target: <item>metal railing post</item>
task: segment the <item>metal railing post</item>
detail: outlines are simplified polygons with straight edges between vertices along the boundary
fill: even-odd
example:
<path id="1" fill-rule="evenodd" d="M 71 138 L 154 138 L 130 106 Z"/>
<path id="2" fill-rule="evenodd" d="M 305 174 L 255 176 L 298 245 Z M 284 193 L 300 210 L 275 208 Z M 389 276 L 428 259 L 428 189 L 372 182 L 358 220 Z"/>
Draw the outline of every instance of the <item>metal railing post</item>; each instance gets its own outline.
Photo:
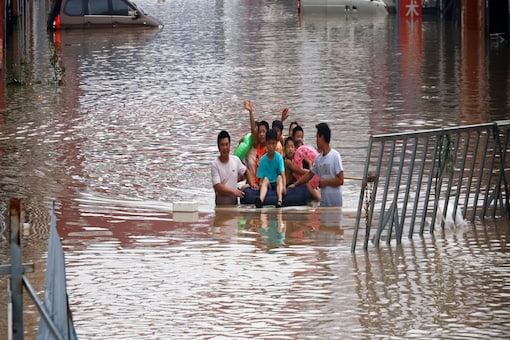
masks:
<path id="1" fill-rule="evenodd" d="M 459 203 L 461 193 L 462 185 L 462 181 L 464 177 L 466 162 L 467 157 L 468 155 L 469 145 L 471 138 L 471 133 L 468 131 L 464 140 L 463 139 L 464 145 L 464 147 L 462 156 L 462 160 L 459 171 L 459 175 L 457 183 L 457 188 L 455 196 L 455 200 L 454 205 L 456 210 Z M 463 210 L 461 210 L 463 214 L 467 214 L 466 213 L 465 207 Z"/>
<path id="2" fill-rule="evenodd" d="M 412 154 L 410 162 L 407 180 L 405 190 L 405 194 L 403 202 L 402 211 L 402 215 L 400 223 L 401 226 L 404 226 L 406 217 L 408 201 L 409 201 L 410 194 L 414 169 L 415 165 L 416 157 L 416 153 L 418 149 L 418 138 L 414 138 L 414 143 L 412 149 Z M 401 230 L 403 233 L 403 228 Z M 418 195 L 418 193 L 414 194 Z M 400 238 L 402 235 L 401 233 Z"/>
<path id="3" fill-rule="evenodd" d="M 418 206 L 419 206 L 419 199 L 421 192 L 421 188 L 426 161 L 429 144 L 429 139 L 425 138 L 423 149 L 423 152 L 421 160 L 421 164 L 418 176 L 418 181 L 416 186 L 416 190 L 414 202 L 414 207 L 411 219 L 409 233 L 409 238 L 412 238 L 414 231 L 414 227 L 416 219 Z M 417 140 L 418 142 L 418 137 Z"/>
<path id="4" fill-rule="evenodd" d="M 388 192 L 389 185 L 391 176 L 391 172 L 395 150 L 395 144 L 393 141 L 391 148 L 388 163 L 383 194 L 380 211 L 380 217 L 374 241 L 374 243 L 377 247 L 379 244 L 380 238 L 385 225 L 387 211 L 386 213 L 386 207 Z M 391 211 L 391 206 L 390 209 Z"/>
<path id="5" fill-rule="evenodd" d="M 467 215 L 467 211 L 469 202 L 469 198 L 471 191 L 472 184 L 474 176 L 476 162 L 478 155 L 478 151 L 481 134 L 481 130 L 477 128 L 476 132 L 477 136 L 476 134 L 475 144 L 473 149 L 472 160 L 467 184 L 466 185 L 466 191 L 464 204 L 463 209 L 464 210 L 466 215 Z M 472 214 L 472 219 L 471 217 L 470 221 L 473 222 L 474 218 Z"/>
<path id="6" fill-rule="evenodd" d="M 424 230 L 426 222 L 426 216 L 428 208 L 429 201 L 432 184 L 437 156 L 437 151 L 441 140 L 440 136 L 437 135 L 435 145 L 433 151 L 433 155 L 430 167 L 429 176 L 427 184 L 423 212 L 422 221 L 419 234 L 423 235 Z M 432 218 L 431 225 L 431 233 L 434 229 L 434 224 L 435 214 Z"/>
<path id="7" fill-rule="evenodd" d="M 11 199 L 10 202 L 9 212 L 10 216 L 10 228 L 11 260 L 11 273 L 10 282 L 12 298 L 12 317 L 13 323 L 12 325 L 13 339 L 18 340 L 23 340 L 23 272 L 22 259 L 21 236 L 21 229 L 20 225 L 21 213 L 21 201 L 18 199 Z"/>
<path id="8" fill-rule="evenodd" d="M 355 227 L 353 235 L 353 239 L 351 247 L 351 252 L 354 252 L 356 246 L 358 234 L 361 218 L 361 211 L 360 207 L 362 207 L 364 203 L 365 191 L 367 190 L 368 182 L 368 177 L 370 162 L 370 158 L 372 147 L 372 138 L 370 138 L 368 147 L 366 160 L 365 162 L 364 171 L 360 193 L 360 196 L 358 204 L 359 209 L 358 209 L 356 218 Z M 366 232 L 369 231 L 369 226 L 367 220 L 366 226 Z M 368 212 L 369 206 L 366 210 L 367 212 L 367 218 L 368 220 Z"/>
<path id="9" fill-rule="evenodd" d="M 484 173 L 485 167 L 486 155 L 489 142 L 490 135 L 486 130 L 484 146 L 482 149 L 483 153 L 481 161 L 480 168 L 478 173 L 477 186 L 476 186 L 474 202 L 471 221 L 474 221 L 476 214 L 476 210 L 478 205 L 478 201 L 480 193 L 480 190 L 482 186 L 482 181 Z"/>

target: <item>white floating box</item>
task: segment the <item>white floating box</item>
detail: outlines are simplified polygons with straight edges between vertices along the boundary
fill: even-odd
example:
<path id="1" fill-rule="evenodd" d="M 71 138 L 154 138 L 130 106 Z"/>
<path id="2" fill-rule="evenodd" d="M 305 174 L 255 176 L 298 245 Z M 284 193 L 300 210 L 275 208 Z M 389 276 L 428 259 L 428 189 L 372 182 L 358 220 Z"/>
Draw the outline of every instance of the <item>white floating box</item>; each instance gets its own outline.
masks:
<path id="1" fill-rule="evenodd" d="M 196 202 L 174 202 L 173 205 L 173 212 L 197 212 L 198 210 L 198 203 Z"/>

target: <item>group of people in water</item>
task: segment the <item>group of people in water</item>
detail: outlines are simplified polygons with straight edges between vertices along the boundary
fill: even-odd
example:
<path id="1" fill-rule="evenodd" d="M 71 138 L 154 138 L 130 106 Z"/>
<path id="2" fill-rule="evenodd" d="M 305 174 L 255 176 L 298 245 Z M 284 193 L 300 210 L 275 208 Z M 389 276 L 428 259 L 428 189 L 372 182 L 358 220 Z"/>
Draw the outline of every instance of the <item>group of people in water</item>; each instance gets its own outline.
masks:
<path id="1" fill-rule="evenodd" d="M 283 206 L 283 199 L 287 193 L 287 188 L 294 188 L 301 185 L 305 185 L 313 200 L 319 201 L 321 206 L 342 206 L 343 201 L 342 188 L 344 178 L 341 154 L 330 146 L 331 130 L 327 123 L 320 123 L 316 125 L 316 141 L 317 149 L 309 145 L 304 145 L 304 130 L 297 122 L 290 123 L 288 135 L 283 136 L 284 122 L 288 117 L 288 108 L 283 109 L 280 120 L 274 120 L 270 127 L 268 122 L 264 120 L 256 122 L 251 102 L 245 101 L 242 106 L 249 112 L 251 131 L 251 146 L 242 159 L 230 153 L 231 143 L 230 134 L 224 130 L 217 135 L 217 142 L 219 156 L 215 158 L 211 167 L 212 184 L 215 191 L 216 205 L 236 205 L 238 199 L 245 196 L 245 189 L 249 187 L 253 190 L 258 190 L 258 195 L 255 199 L 256 208 L 262 208 L 267 194 L 269 190 L 275 190 L 277 199 L 275 207 L 279 208 Z M 242 187 L 237 187 L 240 181 L 246 181 L 246 185 Z"/>

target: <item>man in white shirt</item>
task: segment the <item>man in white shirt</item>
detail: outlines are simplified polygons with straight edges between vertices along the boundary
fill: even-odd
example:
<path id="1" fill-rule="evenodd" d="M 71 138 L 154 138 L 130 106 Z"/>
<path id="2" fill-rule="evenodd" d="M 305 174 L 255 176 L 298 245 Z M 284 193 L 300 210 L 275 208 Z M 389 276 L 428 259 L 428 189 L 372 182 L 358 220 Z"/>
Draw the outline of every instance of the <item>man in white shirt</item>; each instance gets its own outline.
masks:
<path id="1" fill-rule="evenodd" d="M 219 156 L 214 159 L 211 168 L 211 173 L 212 183 L 216 196 L 215 201 L 216 205 L 233 205 L 237 204 L 237 199 L 243 197 L 245 193 L 237 188 L 238 182 L 245 179 L 250 186 L 253 186 L 254 182 L 253 176 L 250 172 L 237 156 L 230 154 L 231 139 L 229 133 L 224 130 L 218 134 L 217 141 Z"/>
<path id="2" fill-rule="evenodd" d="M 329 126 L 325 123 L 316 124 L 317 131 L 316 136 L 317 148 L 320 153 L 315 160 L 311 170 L 289 187 L 294 187 L 301 184 L 307 183 L 314 175 L 318 175 L 319 179 L 319 185 L 321 192 L 321 197 L 320 206 L 334 206 L 341 207 L 343 204 L 343 199 L 342 186 L 344 182 L 344 175 L 341 154 L 330 146 L 331 132 Z"/>

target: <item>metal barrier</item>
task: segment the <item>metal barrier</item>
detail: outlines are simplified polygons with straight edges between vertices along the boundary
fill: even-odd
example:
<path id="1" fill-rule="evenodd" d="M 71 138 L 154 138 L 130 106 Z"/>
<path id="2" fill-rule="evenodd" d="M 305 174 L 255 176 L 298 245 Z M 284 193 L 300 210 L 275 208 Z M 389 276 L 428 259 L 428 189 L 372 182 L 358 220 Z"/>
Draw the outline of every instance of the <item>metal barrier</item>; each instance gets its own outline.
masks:
<path id="1" fill-rule="evenodd" d="M 10 275 L 10 281 L 8 281 L 8 308 L 7 312 L 8 316 L 8 339 L 18 339 L 22 340 L 24 338 L 23 315 L 23 285 L 41 314 L 42 319 L 46 322 L 52 334 L 54 339 L 64 339 L 52 320 L 43 303 L 40 302 L 36 292 L 25 275 L 25 273 L 34 271 L 34 267 L 33 263 L 22 264 L 22 247 L 21 243 L 22 223 L 22 207 L 20 199 L 11 199 L 9 206 L 9 231 L 11 254 L 11 264 L 4 265 L 0 265 L 0 275 Z M 52 223 L 54 223 L 54 211 L 52 211 Z"/>
<path id="2" fill-rule="evenodd" d="M 355 251 L 363 211 L 366 218 L 366 225 L 363 248 L 367 249 L 372 225 L 376 224 L 373 242 L 377 248 L 387 226 L 386 244 L 390 244 L 393 238 L 400 245 L 404 229 L 408 227 L 408 237 L 411 239 L 417 226 L 421 236 L 427 226 L 433 234 L 435 225 L 439 224 L 444 231 L 445 225 L 454 226 L 466 220 L 473 222 L 477 216 L 482 219 L 488 217 L 510 217 L 509 195 L 510 169 L 509 141 L 510 137 L 510 120 L 491 123 L 396 134 L 375 135 L 370 137 L 364 171 L 351 250 Z"/>

